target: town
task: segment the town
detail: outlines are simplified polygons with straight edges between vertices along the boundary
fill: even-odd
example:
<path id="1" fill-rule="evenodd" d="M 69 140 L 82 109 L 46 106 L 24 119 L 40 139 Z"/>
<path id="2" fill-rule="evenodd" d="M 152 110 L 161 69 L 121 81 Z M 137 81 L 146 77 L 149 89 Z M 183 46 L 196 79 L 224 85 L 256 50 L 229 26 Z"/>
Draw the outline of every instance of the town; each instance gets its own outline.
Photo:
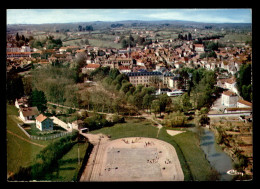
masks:
<path id="1" fill-rule="evenodd" d="M 253 178 L 252 107 L 252 33 L 250 24 L 230 24 L 186 23 L 177 23 L 169 21 L 123 21 L 119 22 L 96 22 L 57 24 L 21 25 L 7 25 L 6 50 L 7 94 L 7 180 L 93 181 L 116 180 L 112 175 L 117 175 L 119 180 L 128 181 L 132 178 L 125 178 L 119 163 L 111 173 L 104 169 L 105 163 L 101 160 L 106 150 L 116 158 L 118 152 L 109 150 L 107 143 L 119 150 L 123 157 L 127 154 L 124 150 L 130 148 L 125 141 L 129 136 L 136 150 L 144 147 L 138 144 L 145 140 L 147 158 L 150 152 L 146 140 L 150 139 L 157 149 L 162 149 L 161 154 L 166 153 L 167 149 L 163 143 L 161 148 L 157 139 L 172 144 L 180 158 L 174 162 L 182 171 L 170 178 L 168 171 L 170 164 L 161 168 L 162 179 L 189 180 L 249 180 Z M 216 142 L 231 163 L 227 166 L 231 170 L 225 170 L 225 175 L 221 175 L 218 167 L 214 167 L 210 155 L 209 148 L 203 144 L 203 132 L 213 132 L 213 144 Z M 19 162 L 15 158 L 12 148 L 19 148 Z M 163 161 L 164 155 L 160 155 L 155 162 L 172 162 L 168 159 Z M 147 174 L 147 180 L 159 179 L 156 170 L 153 177 Z M 114 141 L 124 142 L 120 148 Z M 31 154 L 24 156 L 31 147 Z M 89 164 L 91 160 L 96 161 L 94 165 Z M 105 161 L 112 161 L 112 155 Z M 131 156 L 133 162 L 140 162 Z M 174 155 L 164 156 L 171 159 Z M 199 171 L 202 167 L 205 171 Z"/>

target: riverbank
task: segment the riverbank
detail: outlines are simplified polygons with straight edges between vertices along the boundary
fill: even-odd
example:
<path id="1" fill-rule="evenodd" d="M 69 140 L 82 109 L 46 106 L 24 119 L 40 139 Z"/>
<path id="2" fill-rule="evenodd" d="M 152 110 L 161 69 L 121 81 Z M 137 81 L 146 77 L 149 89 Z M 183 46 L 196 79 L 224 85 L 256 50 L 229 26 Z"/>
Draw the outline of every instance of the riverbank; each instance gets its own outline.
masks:
<path id="1" fill-rule="evenodd" d="M 214 132 L 217 144 L 221 147 L 224 152 L 233 160 L 234 168 L 241 172 L 241 171 L 245 173 L 245 177 L 252 177 L 253 173 L 253 155 L 252 132 L 252 123 L 245 123 L 239 120 L 231 120 L 220 118 L 218 119 L 211 119 L 210 130 Z"/>

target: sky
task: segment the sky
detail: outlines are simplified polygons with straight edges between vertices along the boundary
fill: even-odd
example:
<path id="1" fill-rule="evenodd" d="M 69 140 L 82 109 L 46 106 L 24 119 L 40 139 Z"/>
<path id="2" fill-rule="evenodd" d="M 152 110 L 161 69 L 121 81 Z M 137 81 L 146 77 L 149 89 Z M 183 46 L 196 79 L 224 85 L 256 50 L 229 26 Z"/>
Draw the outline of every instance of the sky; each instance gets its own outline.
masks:
<path id="1" fill-rule="evenodd" d="M 7 24 L 32 24 L 55 23 L 85 22 L 98 21 L 112 21 L 135 20 L 151 21 L 164 20 L 178 20 L 191 21 L 211 23 L 252 23 L 252 9 L 197 9 L 190 9 L 7 9 Z"/>

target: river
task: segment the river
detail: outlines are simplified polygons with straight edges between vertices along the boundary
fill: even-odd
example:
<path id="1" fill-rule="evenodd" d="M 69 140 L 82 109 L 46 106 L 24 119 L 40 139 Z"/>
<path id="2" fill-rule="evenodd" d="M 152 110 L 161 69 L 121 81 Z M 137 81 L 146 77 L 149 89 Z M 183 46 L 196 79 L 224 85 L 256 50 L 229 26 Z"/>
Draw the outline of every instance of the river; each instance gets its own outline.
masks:
<path id="1" fill-rule="evenodd" d="M 220 180 L 223 181 L 231 181 L 233 177 L 232 175 L 228 175 L 227 172 L 228 170 L 233 169 L 232 160 L 220 147 L 216 142 L 214 133 L 207 128 L 201 127 L 194 127 L 189 129 L 190 130 L 196 133 L 200 136 L 200 146 L 206 155 L 206 156 L 212 167 L 214 167 L 220 174 Z"/>

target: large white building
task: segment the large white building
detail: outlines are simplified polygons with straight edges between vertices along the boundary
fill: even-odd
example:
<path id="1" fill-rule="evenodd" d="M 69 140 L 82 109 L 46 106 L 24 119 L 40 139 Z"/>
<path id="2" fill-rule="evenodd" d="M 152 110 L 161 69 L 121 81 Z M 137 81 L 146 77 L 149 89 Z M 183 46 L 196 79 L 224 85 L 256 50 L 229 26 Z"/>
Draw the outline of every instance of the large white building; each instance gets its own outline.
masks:
<path id="1" fill-rule="evenodd" d="M 235 107 L 237 106 L 238 96 L 234 93 L 230 91 L 224 91 L 222 94 L 221 104 L 228 107 Z"/>

